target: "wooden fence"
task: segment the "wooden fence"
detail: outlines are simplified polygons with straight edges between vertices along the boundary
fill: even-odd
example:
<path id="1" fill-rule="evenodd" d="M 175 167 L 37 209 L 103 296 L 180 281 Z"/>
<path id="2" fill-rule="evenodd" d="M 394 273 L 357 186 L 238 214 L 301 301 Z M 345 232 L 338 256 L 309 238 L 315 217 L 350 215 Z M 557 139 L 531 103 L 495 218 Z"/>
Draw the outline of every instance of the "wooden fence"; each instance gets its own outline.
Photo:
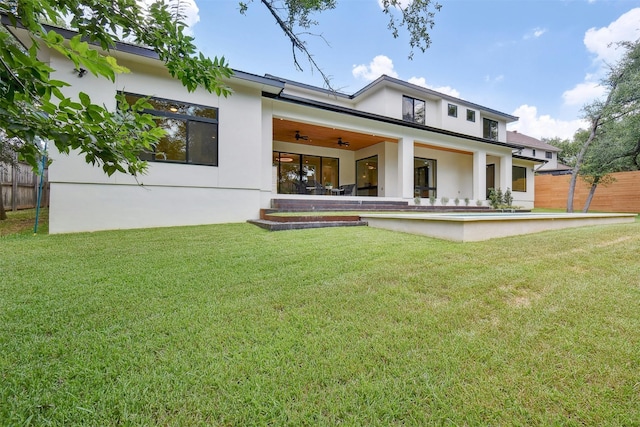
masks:
<path id="1" fill-rule="evenodd" d="M 17 210 L 22 209 L 35 208 L 37 203 L 37 195 L 40 182 L 40 178 L 32 169 L 29 164 L 19 163 L 14 166 L 7 164 L 0 164 L 0 183 L 3 202 L 5 210 Z M 48 171 L 45 170 L 43 190 L 41 198 L 41 207 L 45 207 L 49 205 Z"/>
<path id="2" fill-rule="evenodd" d="M 589 209 L 591 211 L 640 213 L 640 171 L 614 173 L 615 182 L 606 186 L 598 185 Z M 535 179 L 535 208 L 553 208 L 566 209 L 568 192 L 571 175 L 554 176 L 550 175 L 537 175 Z M 582 211 L 591 186 L 579 177 L 576 184 L 574 200 L 574 212 Z"/>

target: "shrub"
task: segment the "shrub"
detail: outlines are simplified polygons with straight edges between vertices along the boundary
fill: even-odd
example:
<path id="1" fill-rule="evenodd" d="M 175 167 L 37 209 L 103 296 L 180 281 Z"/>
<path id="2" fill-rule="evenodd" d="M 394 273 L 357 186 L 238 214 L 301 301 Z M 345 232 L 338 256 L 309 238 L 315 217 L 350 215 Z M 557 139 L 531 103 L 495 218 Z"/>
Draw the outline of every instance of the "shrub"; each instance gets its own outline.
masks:
<path id="1" fill-rule="evenodd" d="M 454 204 L 457 206 L 459 205 L 460 201 L 460 199 L 456 197 L 454 200 Z"/>
<path id="2" fill-rule="evenodd" d="M 445 206 L 448 204 L 449 200 L 449 199 L 450 198 L 442 196 L 444 197 L 441 198 L 441 203 L 444 207 Z"/>

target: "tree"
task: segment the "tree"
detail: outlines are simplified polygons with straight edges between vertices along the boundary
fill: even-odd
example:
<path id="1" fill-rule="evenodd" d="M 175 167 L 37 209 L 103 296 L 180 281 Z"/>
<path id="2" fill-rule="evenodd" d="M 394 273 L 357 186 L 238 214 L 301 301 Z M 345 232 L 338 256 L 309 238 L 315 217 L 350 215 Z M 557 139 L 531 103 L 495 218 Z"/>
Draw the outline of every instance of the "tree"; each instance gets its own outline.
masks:
<path id="1" fill-rule="evenodd" d="M 51 68 L 37 58 L 39 50 L 44 47 L 57 51 L 71 60 L 78 70 L 82 68 L 95 75 L 114 80 L 116 73 L 127 72 L 108 54 L 118 39 L 117 34 L 154 49 L 165 63 L 170 74 L 179 79 L 189 91 L 193 91 L 199 86 L 223 96 L 231 93 L 222 81 L 223 77 L 229 77 L 232 73 L 223 59 L 211 60 L 197 53 L 192 38 L 185 35 L 179 4 L 172 8 L 161 2 L 153 4 L 145 10 L 134 0 L 66 0 L 53 2 L 48 0 L 16 0 L 0 4 L 0 11 L 11 26 L 22 26 L 28 31 L 32 44 L 25 49 L 16 44 L 7 30 L 0 33 L 0 126 L 6 133 L 1 145 L 8 146 L 7 140 L 17 139 L 23 142 L 15 148 L 22 158 L 35 167 L 42 150 L 41 140 L 51 141 L 60 152 L 67 153 L 73 149 L 83 153 L 87 162 L 102 165 L 103 170 L 110 175 L 117 171 L 135 175 L 144 171 L 147 164 L 138 158 L 140 150 L 149 150 L 164 133 L 156 127 L 150 116 L 139 113 L 147 106 L 144 99 L 129 109 L 122 96 L 118 100 L 121 106 L 117 111 L 109 111 L 103 106 L 92 103 L 88 95 L 80 92 L 78 100 L 64 95 L 61 89 L 69 83 L 50 79 Z M 42 24 L 43 21 L 57 22 L 70 17 L 70 25 L 78 31 L 67 43 L 56 29 Z"/>
<path id="2" fill-rule="evenodd" d="M 640 113 L 640 41 L 619 43 L 619 46 L 626 50 L 622 59 L 615 65 L 611 67 L 607 77 L 603 80 L 603 85 L 608 91 L 605 100 L 597 100 L 585 107 L 585 116 L 589 121 L 588 136 L 576 154 L 568 193 L 567 212 L 573 212 L 573 202 L 577 178 L 590 146 L 601 136 L 606 126 L 613 127 L 619 126 L 626 127 L 632 127 Z M 635 145 L 638 150 L 630 150 L 618 156 L 629 157 L 635 154 L 636 160 L 640 151 L 640 138 L 633 139 L 633 135 L 628 135 L 632 137 L 617 142 L 623 146 L 630 144 Z M 606 145 L 612 143 L 613 139 L 607 138 L 600 143 Z M 602 161 L 596 157 L 592 162 Z M 603 159 L 602 163 L 607 163 L 607 159 Z"/>
<path id="3" fill-rule="evenodd" d="M 117 73 L 129 72 L 109 54 L 120 39 L 152 48 L 166 65 L 167 71 L 190 91 L 200 87 L 219 96 L 228 96 L 232 91 L 223 82 L 233 74 L 224 57 L 209 59 L 197 51 L 193 38 L 185 34 L 182 0 L 158 0 L 145 7 L 137 0 L 3 0 L 0 4 L 0 13 L 3 23 L 11 27 L 22 27 L 29 33 L 30 43 L 26 48 L 17 43 L 12 34 L 0 25 L 0 130 L 0 149 L 13 151 L 35 168 L 43 150 L 42 141 L 50 141 L 62 154 L 75 150 L 83 154 L 87 163 L 98 164 L 109 176 L 117 171 L 134 175 L 145 172 L 147 164 L 138 157 L 144 151 L 151 151 L 165 133 L 143 109 L 151 107 L 143 98 L 130 107 L 122 96 L 116 96 L 119 107 L 115 112 L 93 103 L 87 94 L 79 93 L 77 98 L 67 97 L 62 90 L 69 83 L 50 78 L 51 68 L 37 57 L 40 49 L 47 48 L 58 52 L 73 62 L 78 71 L 84 69 L 96 76 L 114 80 Z M 308 29 L 315 24 L 312 14 L 336 7 L 336 0 L 260 0 L 268 8 L 293 45 L 294 63 L 299 67 L 295 52 L 303 52 L 319 71 L 297 28 Z M 430 44 L 429 31 L 434 25 L 434 14 L 441 6 L 431 0 L 414 0 L 409 6 L 403 7 L 401 0 L 382 0 L 383 12 L 390 15 L 389 27 L 396 38 L 400 27 L 406 27 L 411 35 L 410 46 L 424 51 Z M 66 41 L 58 29 L 43 22 L 56 23 L 67 22 L 77 34 Z M 394 18 L 394 11 L 401 12 L 401 19 Z M 240 2 L 242 12 L 249 4 Z"/>
<path id="4" fill-rule="evenodd" d="M 327 87 L 331 89 L 331 83 L 329 78 L 315 61 L 312 55 L 307 49 L 303 35 L 309 35 L 308 30 L 318 23 L 310 16 L 315 13 L 333 9 L 337 6 L 337 0 L 261 0 L 261 2 L 270 12 L 279 26 L 292 43 L 292 51 L 294 63 L 297 69 L 303 70 L 297 58 L 297 52 L 301 53 L 309 62 L 312 68 L 320 73 Z M 441 5 L 433 0 L 415 0 L 408 2 L 401 0 L 380 0 L 382 12 L 389 17 L 388 29 L 392 32 L 393 38 L 398 38 L 401 27 L 406 27 L 410 37 L 410 45 L 411 49 L 408 56 L 411 60 L 416 48 L 423 52 L 432 44 L 429 32 L 435 24 L 435 13 L 441 9 Z M 244 14 L 253 0 L 246 2 L 240 2 L 240 12 Z"/>

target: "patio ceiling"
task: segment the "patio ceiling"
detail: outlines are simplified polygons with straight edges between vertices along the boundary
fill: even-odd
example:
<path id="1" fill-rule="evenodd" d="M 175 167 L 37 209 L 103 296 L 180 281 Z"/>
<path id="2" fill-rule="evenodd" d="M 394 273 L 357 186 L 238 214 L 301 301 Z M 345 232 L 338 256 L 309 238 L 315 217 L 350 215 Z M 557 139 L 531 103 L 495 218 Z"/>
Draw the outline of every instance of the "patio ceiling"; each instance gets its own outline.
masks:
<path id="1" fill-rule="evenodd" d="M 277 118 L 273 118 L 273 139 L 279 141 L 330 148 L 335 148 L 356 151 L 385 141 L 398 142 L 395 139 L 379 135 L 367 134 L 328 127 L 326 127 Z M 296 140 L 296 131 L 302 136 L 308 137 L 308 140 L 300 139 Z M 349 146 L 341 146 L 337 144 L 340 137 L 343 142 L 348 142 Z"/>

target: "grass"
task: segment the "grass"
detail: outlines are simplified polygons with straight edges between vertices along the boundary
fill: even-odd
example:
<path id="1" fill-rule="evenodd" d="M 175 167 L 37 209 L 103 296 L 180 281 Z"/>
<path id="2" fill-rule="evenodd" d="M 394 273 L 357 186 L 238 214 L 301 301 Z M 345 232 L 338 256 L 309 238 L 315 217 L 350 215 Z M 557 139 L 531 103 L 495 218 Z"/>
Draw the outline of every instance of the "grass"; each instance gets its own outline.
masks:
<path id="1" fill-rule="evenodd" d="M 7 219 L 0 222 L 0 237 L 18 235 L 33 234 L 36 215 L 36 209 L 25 209 L 27 210 L 11 211 L 7 211 Z M 38 234 L 48 234 L 48 208 L 41 208 L 38 219 Z"/>
<path id="2" fill-rule="evenodd" d="M 382 425 L 640 425 L 640 221 L 632 224 L 589 227 L 463 244 L 363 227 L 331 228 L 270 233 L 247 224 L 239 224 L 42 236 L 20 235 L 0 240 L 0 425 Z"/>

